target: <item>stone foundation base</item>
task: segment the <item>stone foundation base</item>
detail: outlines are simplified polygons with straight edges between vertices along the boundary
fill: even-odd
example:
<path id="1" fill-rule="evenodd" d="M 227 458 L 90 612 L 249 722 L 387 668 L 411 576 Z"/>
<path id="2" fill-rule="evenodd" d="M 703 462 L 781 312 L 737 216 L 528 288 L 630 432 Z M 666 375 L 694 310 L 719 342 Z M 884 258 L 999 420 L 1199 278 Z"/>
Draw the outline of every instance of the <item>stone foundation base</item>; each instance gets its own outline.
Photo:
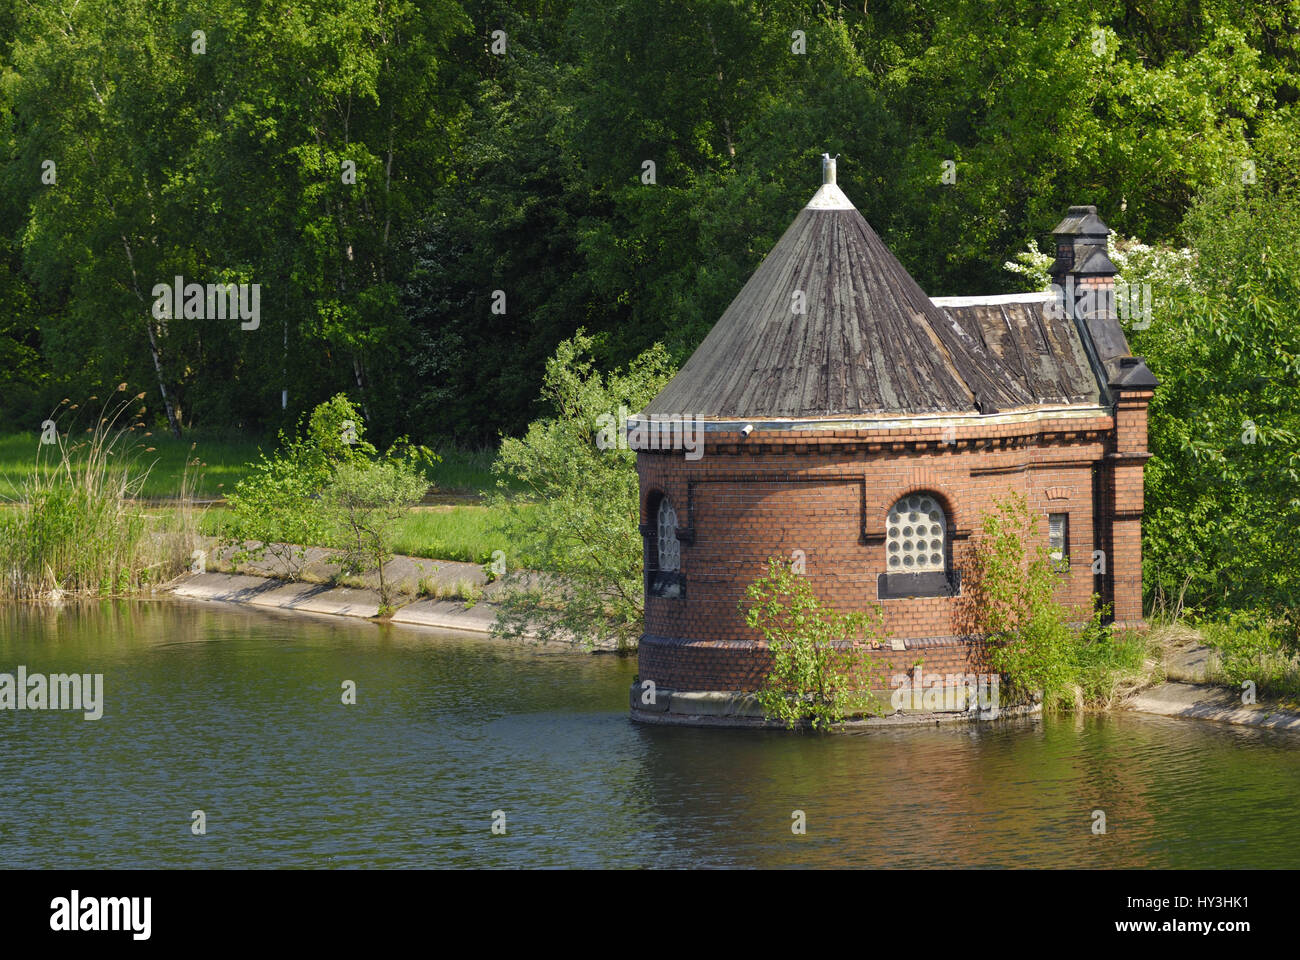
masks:
<path id="1" fill-rule="evenodd" d="M 630 714 L 634 721 L 644 723 L 697 726 L 721 726 L 784 729 L 784 724 L 766 719 L 755 695 L 751 693 L 724 691 L 677 691 L 656 687 L 652 692 L 635 681 L 629 689 Z M 946 723 L 986 722 L 1041 714 L 1041 704 L 1035 703 L 1010 707 L 981 707 L 974 699 L 964 696 L 966 690 L 956 689 L 943 709 L 927 708 L 921 690 L 912 695 L 910 702 L 888 714 L 846 721 L 841 727 L 846 730 L 887 726 L 925 726 Z M 882 703 L 891 704 L 892 691 L 876 691 Z"/>

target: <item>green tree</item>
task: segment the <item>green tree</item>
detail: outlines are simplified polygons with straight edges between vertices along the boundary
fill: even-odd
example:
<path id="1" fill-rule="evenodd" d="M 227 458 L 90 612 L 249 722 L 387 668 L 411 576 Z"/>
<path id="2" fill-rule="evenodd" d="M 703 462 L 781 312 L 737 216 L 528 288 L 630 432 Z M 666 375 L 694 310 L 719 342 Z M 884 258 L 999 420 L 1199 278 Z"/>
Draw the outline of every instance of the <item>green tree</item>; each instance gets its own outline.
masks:
<path id="1" fill-rule="evenodd" d="M 339 463 L 323 494 L 327 507 L 333 511 L 334 542 L 339 546 L 334 558 L 346 573 L 361 573 L 372 569 L 377 572 L 381 602 L 380 615 L 388 613 L 393 606 L 394 586 L 387 576 L 385 567 L 393 557 L 393 539 L 398 523 L 421 498 L 428 488 L 428 483 L 416 458 L 373 460 L 352 457 Z"/>
<path id="2" fill-rule="evenodd" d="M 637 412 L 662 389 L 674 372 L 662 348 L 652 347 L 626 368 L 601 375 L 590 356 L 593 340 L 582 332 L 563 342 L 547 365 L 541 396 L 552 412 L 531 424 L 523 438 L 504 438 L 494 470 L 503 477 L 492 505 L 503 512 L 502 531 L 514 545 L 515 555 L 507 558 L 514 570 L 505 577 L 496 631 L 515 638 L 531 630 L 543 638 L 612 642 L 621 648 L 635 645 L 642 628 L 644 591 L 635 452 L 615 446 L 602 449 L 597 442 L 603 431 L 616 432 L 620 410 Z"/>
<path id="3" fill-rule="evenodd" d="M 1292 239 L 1300 228 L 1300 190 L 1288 182 L 1252 189 L 1232 182 L 1207 192 L 1189 214 L 1186 225 L 1193 257 L 1189 282 L 1153 276 L 1155 311 L 1149 328 L 1130 332 L 1135 350 L 1144 354 L 1161 382 L 1150 407 L 1149 443 L 1153 456 L 1146 466 L 1147 508 L 1144 518 L 1144 573 L 1147 586 L 1164 609 L 1183 605 L 1196 616 L 1217 615 L 1238 609 L 1285 622 L 1281 634 L 1294 639 L 1300 627 L 1300 579 L 1290 545 L 1300 524 L 1300 259 Z"/>
<path id="4" fill-rule="evenodd" d="M 65 10 L 28 3 L 19 8 L 3 86 L 7 182 L 16 185 L 27 213 L 22 238 L 24 265 L 44 300 L 63 305 L 41 329 L 41 350 L 63 377 L 153 382 L 173 433 L 194 422 L 246 426 L 275 422 L 282 388 L 300 405 L 346 385 L 366 408 L 382 409 L 390 428 L 398 402 L 370 384 L 370 365 L 400 359 L 406 328 L 398 291 L 406 271 L 403 238 L 437 183 L 446 177 L 459 101 L 441 67 L 442 54 L 469 25 L 456 2 L 310 1 L 285 9 L 233 0 L 178 0 L 165 4 L 88 0 Z M 219 317 L 155 317 L 152 288 L 179 275 L 192 282 L 259 284 L 262 316 L 256 330 Z M 42 181 L 47 159 L 55 163 L 56 182 Z"/>
<path id="5" fill-rule="evenodd" d="M 766 716 L 785 724 L 790 729 L 805 725 L 814 730 L 825 730 L 842 722 L 850 713 L 879 711 L 880 705 L 869 688 L 878 671 L 868 652 L 870 640 L 885 637 L 879 606 L 865 612 L 842 613 L 827 608 L 813 591 L 806 577 L 793 573 L 788 564 L 769 557 L 766 573 L 748 586 L 740 608 L 747 625 L 761 634 L 772 663 L 757 696 Z"/>

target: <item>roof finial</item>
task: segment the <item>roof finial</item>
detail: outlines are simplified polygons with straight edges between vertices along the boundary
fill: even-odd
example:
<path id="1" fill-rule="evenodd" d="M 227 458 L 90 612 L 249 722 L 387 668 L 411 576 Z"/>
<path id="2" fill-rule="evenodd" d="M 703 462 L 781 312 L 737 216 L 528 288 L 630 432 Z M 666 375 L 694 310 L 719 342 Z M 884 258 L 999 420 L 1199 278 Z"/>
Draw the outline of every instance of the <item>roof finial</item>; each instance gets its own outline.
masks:
<path id="1" fill-rule="evenodd" d="M 837 182 L 836 169 L 836 164 L 839 154 L 832 158 L 828 152 L 822 154 L 822 162 L 823 184 L 834 184 Z"/>

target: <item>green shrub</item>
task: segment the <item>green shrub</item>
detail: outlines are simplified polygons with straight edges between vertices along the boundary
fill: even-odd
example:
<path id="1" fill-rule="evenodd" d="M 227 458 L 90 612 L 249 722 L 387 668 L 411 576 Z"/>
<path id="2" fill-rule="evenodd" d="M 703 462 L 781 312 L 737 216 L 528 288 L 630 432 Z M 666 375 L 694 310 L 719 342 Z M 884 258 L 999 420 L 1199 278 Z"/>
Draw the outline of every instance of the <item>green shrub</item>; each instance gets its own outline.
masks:
<path id="1" fill-rule="evenodd" d="M 633 412 L 641 410 L 671 378 L 674 372 L 664 350 L 656 344 L 627 367 L 602 376 L 589 358 L 593 340 L 580 332 L 560 345 L 547 365 L 541 397 L 552 413 L 530 424 L 525 437 L 504 439 L 494 469 L 501 481 L 491 505 L 498 511 L 500 535 L 510 544 L 495 630 L 501 635 L 517 638 L 532 630 L 543 639 L 605 639 L 624 649 L 635 644 L 642 629 L 643 601 L 642 558 L 635 452 L 625 449 L 598 447 L 599 417 L 617 418 L 621 407 Z"/>
<path id="2" fill-rule="evenodd" d="M 236 563 L 270 556 L 283 576 L 297 580 L 306 554 L 300 545 L 327 544 L 333 529 L 328 510 L 322 498 L 339 465 L 373 457 L 375 450 L 364 438 L 364 422 L 355 407 L 342 393 L 315 407 L 299 437 L 280 434 L 280 450 L 271 456 L 263 452 L 227 498 L 230 509 L 224 525 L 223 543 L 233 548 L 232 558 Z"/>
<path id="3" fill-rule="evenodd" d="M 1105 611 L 1094 596 L 1087 611 L 1074 611 L 1055 600 L 1055 593 L 1068 568 L 1052 560 L 1047 546 L 1038 539 L 1038 525 L 1023 496 L 1013 493 L 982 517 L 981 533 L 965 566 L 963 607 L 974 632 L 988 637 L 990 666 L 1006 678 L 1011 700 L 1023 702 L 1040 695 L 1047 709 L 1110 705 L 1128 685 L 1140 682 L 1146 658 L 1146 640 L 1139 634 L 1126 634 L 1118 639 L 1110 626 L 1102 623 Z"/>
<path id="4" fill-rule="evenodd" d="M 375 461 L 357 458 L 342 461 L 338 464 L 333 477 L 324 489 L 322 500 L 329 512 L 334 542 L 338 548 L 332 558 L 341 565 L 343 572 L 354 574 L 375 568 L 378 575 L 382 615 L 392 607 L 393 586 L 386 577 L 385 566 L 393 557 L 392 544 L 397 525 L 411 505 L 419 501 L 428 486 L 416 458 L 406 458 Z"/>
<path id="5" fill-rule="evenodd" d="M 766 574 L 749 585 L 740 607 L 747 625 L 760 633 L 770 653 L 772 664 L 757 697 L 767 717 L 784 723 L 790 730 L 802 726 L 821 731 L 843 721 L 850 713 L 876 711 L 880 708 L 869 688 L 876 669 L 867 651 L 867 638 L 884 636 L 880 611 L 840 613 L 825 606 L 814 593 L 806 577 L 792 573 L 789 565 L 770 557 Z"/>

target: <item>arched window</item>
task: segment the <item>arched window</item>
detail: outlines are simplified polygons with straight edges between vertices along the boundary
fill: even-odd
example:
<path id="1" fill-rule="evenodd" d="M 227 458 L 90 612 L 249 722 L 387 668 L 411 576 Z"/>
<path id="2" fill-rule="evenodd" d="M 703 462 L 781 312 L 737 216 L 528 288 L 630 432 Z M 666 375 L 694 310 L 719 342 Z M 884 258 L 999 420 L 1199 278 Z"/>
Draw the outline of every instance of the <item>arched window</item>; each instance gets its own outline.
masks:
<path id="1" fill-rule="evenodd" d="M 657 532 L 658 571 L 667 573 L 680 571 L 680 543 L 677 537 L 677 515 L 669 500 L 665 497 L 660 500 L 657 515 Z"/>
<path id="2" fill-rule="evenodd" d="M 903 498 L 892 507 L 888 514 L 886 543 L 887 569 L 888 574 L 944 572 L 946 566 L 946 520 L 942 507 L 934 496 L 923 493 L 916 493 Z"/>
<path id="3" fill-rule="evenodd" d="M 677 511 L 666 495 L 658 491 L 652 491 L 646 501 L 647 521 L 640 529 L 645 539 L 645 567 L 647 596 L 684 599 L 686 586 L 681 564 L 681 543 L 690 541 L 690 531 L 680 528 Z"/>

